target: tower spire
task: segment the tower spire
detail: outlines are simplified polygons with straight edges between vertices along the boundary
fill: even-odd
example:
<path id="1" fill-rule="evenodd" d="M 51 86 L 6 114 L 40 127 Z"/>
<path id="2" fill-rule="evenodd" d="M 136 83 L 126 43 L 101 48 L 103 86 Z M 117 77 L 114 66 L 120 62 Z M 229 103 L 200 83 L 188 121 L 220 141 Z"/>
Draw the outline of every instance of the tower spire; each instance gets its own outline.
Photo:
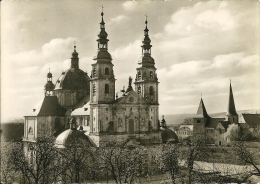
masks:
<path id="1" fill-rule="evenodd" d="M 150 55 L 151 53 L 151 49 L 152 45 L 151 44 L 150 45 L 151 41 L 149 37 L 149 33 L 148 35 L 149 29 L 147 28 L 148 20 L 147 22 L 147 17 L 148 17 L 146 13 L 145 18 L 145 24 L 144 35 L 144 39 L 142 43 L 143 43 L 142 48 L 142 53 L 143 55 L 147 54 L 145 55 Z"/>
<path id="2" fill-rule="evenodd" d="M 231 79 L 230 80 L 230 85 L 229 94 L 228 107 L 226 116 L 227 115 L 237 115 L 236 109 L 235 106 L 233 94 L 232 90 Z"/>
<path id="3" fill-rule="evenodd" d="M 74 41 L 74 50 L 72 54 L 71 63 L 71 68 L 79 68 L 79 61 L 78 54 L 76 50 L 76 45 Z"/>
<path id="4" fill-rule="evenodd" d="M 52 73 L 50 73 L 50 64 L 49 66 L 49 71 L 47 75 L 47 82 L 44 87 L 45 95 L 45 96 L 49 96 L 53 95 L 53 91 L 55 86 L 54 85 L 52 82 Z"/>
<path id="5" fill-rule="evenodd" d="M 203 101 L 202 96 L 200 102 L 197 112 L 198 113 L 194 116 L 197 118 L 209 118 L 210 117 L 207 112 Z"/>
<path id="6" fill-rule="evenodd" d="M 104 8 L 102 4 L 101 9 L 102 7 L 101 17 L 100 28 L 100 32 L 99 32 L 97 41 L 98 43 L 98 50 L 97 54 L 94 58 L 94 60 L 103 59 L 107 59 L 112 60 L 111 56 L 108 52 L 107 49 L 108 51 L 108 42 L 109 40 L 107 38 L 108 35 L 106 31 L 105 30 L 104 14 L 103 9 Z"/>

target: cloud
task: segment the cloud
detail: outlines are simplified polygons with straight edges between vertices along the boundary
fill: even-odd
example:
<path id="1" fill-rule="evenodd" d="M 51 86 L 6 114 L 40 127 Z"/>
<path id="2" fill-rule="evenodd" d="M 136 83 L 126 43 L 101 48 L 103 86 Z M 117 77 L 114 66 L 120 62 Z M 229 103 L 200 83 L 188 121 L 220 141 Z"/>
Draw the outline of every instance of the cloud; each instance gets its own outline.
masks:
<path id="1" fill-rule="evenodd" d="M 26 23 L 30 22 L 31 18 L 31 17 L 26 16 L 23 14 L 19 14 L 14 17 L 12 17 L 12 20 L 4 19 L 4 21 L 2 21 L 2 28 L 5 30 L 12 31 L 16 30 L 20 30 L 21 31 L 25 29 L 22 29 L 23 24 Z"/>
<path id="2" fill-rule="evenodd" d="M 51 63 L 51 62 L 63 60 L 70 57 L 70 53 L 74 52 L 73 51 L 73 42 L 78 39 L 70 37 L 69 37 L 65 39 L 59 38 L 57 38 L 53 39 L 49 42 L 45 44 L 40 48 L 36 50 L 33 50 L 21 52 L 17 54 L 15 54 L 10 57 L 11 63 L 19 67 L 28 66 L 40 65 L 40 66 L 46 63 Z"/>
<path id="3" fill-rule="evenodd" d="M 128 19 L 126 16 L 122 15 L 118 15 L 117 17 L 111 18 L 109 22 L 108 21 L 108 25 L 114 24 L 118 24 L 127 19 Z"/>
<path id="4" fill-rule="evenodd" d="M 174 64 L 167 68 L 162 68 L 157 71 L 160 84 L 160 101 L 165 104 L 172 103 L 172 109 L 179 109 L 179 106 L 189 105 L 195 103 L 193 99 L 198 99 L 201 93 L 203 93 L 203 97 L 208 101 L 210 105 L 209 107 L 214 109 L 214 112 L 220 112 L 225 111 L 226 98 L 228 97 L 228 84 L 230 77 L 232 80 L 234 94 L 236 94 L 236 98 L 239 105 L 243 107 L 242 103 L 251 104 L 252 109 L 257 107 L 260 105 L 251 98 L 244 98 L 245 95 L 250 96 L 258 96 L 260 91 L 259 89 L 260 64 L 258 55 L 248 55 L 242 52 L 238 53 L 232 53 L 224 55 L 220 55 L 216 56 L 210 60 L 190 61 Z M 162 111 L 169 112 L 164 105 Z M 193 109 L 187 109 L 189 113 Z"/>
<path id="5" fill-rule="evenodd" d="M 137 7 L 138 3 L 134 0 L 132 1 L 126 1 L 126 2 L 122 4 L 123 8 L 128 11 L 132 11 Z"/>
<path id="6" fill-rule="evenodd" d="M 4 80 L 2 80 L 2 95 L 6 97 L 2 102 L 5 107 L 3 116 L 13 116 L 9 113 L 15 111 L 21 116 L 24 114 L 19 114 L 19 112 L 26 111 L 32 108 L 34 102 L 43 98 L 44 91 L 44 86 L 46 82 L 46 76 L 48 72 L 50 66 L 53 77 L 53 81 L 54 83 L 62 71 L 68 69 L 70 65 L 70 58 L 73 51 L 73 42 L 76 38 L 69 37 L 64 39 L 60 38 L 56 38 L 45 44 L 41 47 L 39 49 L 21 52 L 7 57 L 3 60 L 2 66 L 5 70 L 2 70 L 2 76 Z M 13 105 L 18 103 L 27 105 L 24 106 L 22 105 Z M 7 104 L 13 104 L 11 106 Z"/>

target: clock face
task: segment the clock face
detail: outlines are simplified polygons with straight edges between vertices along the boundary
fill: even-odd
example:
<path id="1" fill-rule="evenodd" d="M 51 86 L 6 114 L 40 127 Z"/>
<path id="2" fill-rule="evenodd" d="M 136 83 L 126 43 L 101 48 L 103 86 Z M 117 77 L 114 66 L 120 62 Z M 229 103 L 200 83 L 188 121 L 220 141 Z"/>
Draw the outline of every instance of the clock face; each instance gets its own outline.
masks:
<path id="1" fill-rule="evenodd" d="M 130 97 L 129 100 L 129 102 L 133 102 L 133 97 Z"/>

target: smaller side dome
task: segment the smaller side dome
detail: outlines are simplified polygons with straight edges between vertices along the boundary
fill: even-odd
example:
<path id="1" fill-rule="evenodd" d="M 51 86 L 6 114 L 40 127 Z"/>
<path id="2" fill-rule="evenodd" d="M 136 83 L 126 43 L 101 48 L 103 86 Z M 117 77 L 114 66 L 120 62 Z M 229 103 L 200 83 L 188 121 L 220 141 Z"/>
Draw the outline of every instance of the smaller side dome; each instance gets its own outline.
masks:
<path id="1" fill-rule="evenodd" d="M 77 130 L 76 125 L 76 117 L 75 119 L 74 115 L 70 121 L 70 129 L 66 130 L 59 135 L 56 139 L 55 143 L 58 148 L 65 148 L 74 141 L 80 140 L 87 141 L 85 142 L 89 144 L 89 146 L 95 146 L 95 145 L 91 140 L 83 131 L 79 130 Z"/>

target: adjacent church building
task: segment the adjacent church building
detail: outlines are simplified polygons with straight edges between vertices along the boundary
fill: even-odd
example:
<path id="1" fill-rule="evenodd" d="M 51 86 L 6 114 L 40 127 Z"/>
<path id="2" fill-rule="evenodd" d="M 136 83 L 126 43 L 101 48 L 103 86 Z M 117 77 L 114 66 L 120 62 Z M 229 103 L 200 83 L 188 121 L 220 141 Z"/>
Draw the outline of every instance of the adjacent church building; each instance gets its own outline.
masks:
<path id="1" fill-rule="evenodd" d="M 232 90 L 231 81 L 230 84 L 229 97 L 228 104 L 228 108 L 225 117 L 221 118 L 213 118 L 209 116 L 206 109 L 202 98 L 201 98 L 197 113 L 193 118 L 193 135 L 192 137 L 194 141 L 200 141 L 204 143 L 205 144 L 224 145 L 231 141 L 231 136 L 233 136 L 229 134 L 228 128 L 232 126 L 229 125 L 238 125 L 238 115 L 236 111 L 234 99 Z"/>
<path id="2" fill-rule="evenodd" d="M 72 115 L 77 127 L 85 132 L 97 146 L 102 142 L 112 139 L 128 139 L 137 141 L 143 144 L 153 144 L 162 142 L 162 138 L 160 130 L 159 115 L 158 88 L 159 83 L 156 72 L 155 62 L 151 55 L 151 41 L 149 37 L 147 25 L 147 18 L 145 22 L 144 38 L 142 42 L 142 56 L 138 63 L 139 67 L 136 70 L 136 76 L 134 80 L 129 76 L 128 86 L 126 90 L 122 90 L 120 96 L 115 90 L 115 79 L 112 57 L 108 50 L 108 35 L 105 29 L 104 14 L 102 11 L 101 16 L 100 30 L 97 41 L 98 46 L 90 74 L 80 69 L 78 55 L 75 45 L 71 60 L 71 65 L 69 69 L 62 72 L 54 85 L 52 78 L 52 73 L 47 73 L 47 82 L 44 88 L 44 98 L 40 108 L 34 109 L 30 113 L 25 116 L 24 142 L 32 142 L 41 134 L 51 133 L 57 136 L 65 130 L 69 128 Z"/>

